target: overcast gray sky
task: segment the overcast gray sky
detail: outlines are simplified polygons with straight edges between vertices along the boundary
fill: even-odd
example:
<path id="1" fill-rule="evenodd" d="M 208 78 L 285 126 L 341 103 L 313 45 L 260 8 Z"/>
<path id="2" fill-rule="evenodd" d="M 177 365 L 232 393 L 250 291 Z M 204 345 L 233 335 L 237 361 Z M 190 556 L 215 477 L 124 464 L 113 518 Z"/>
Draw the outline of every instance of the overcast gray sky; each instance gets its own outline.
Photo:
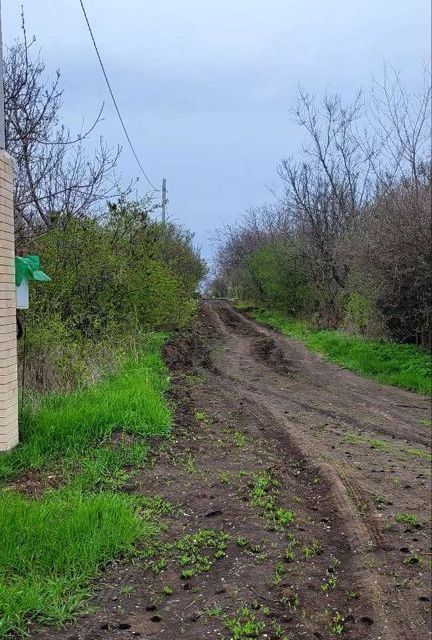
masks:
<path id="1" fill-rule="evenodd" d="M 341 92 L 348 100 L 357 88 L 369 86 L 372 74 L 380 75 L 385 60 L 401 71 L 406 84 L 414 89 L 420 85 L 422 62 L 429 60 L 430 38 L 430 0 L 163 0 L 86 0 L 88 14 L 128 127 L 144 167 L 158 186 L 165 175 L 169 184 L 169 214 L 193 230 L 206 258 L 212 254 L 210 239 L 213 229 L 240 216 L 245 209 L 272 200 L 268 185 L 277 188 L 276 168 L 281 157 L 295 154 L 301 141 L 289 114 L 299 85 L 314 93 Z M 101 132 L 108 141 L 124 145 L 121 167 L 124 176 L 136 177 L 140 174 L 126 145 L 86 30 L 78 0 L 2 0 L 4 41 L 9 42 L 18 35 L 20 6 L 23 1 L 28 33 L 36 35 L 49 70 L 61 69 L 64 89 L 64 120 L 73 130 L 80 127 L 83 116 L 89 123 L 103 100 L 107 103 Z M 143 179 L 139 188 L 146 189 Z"/>

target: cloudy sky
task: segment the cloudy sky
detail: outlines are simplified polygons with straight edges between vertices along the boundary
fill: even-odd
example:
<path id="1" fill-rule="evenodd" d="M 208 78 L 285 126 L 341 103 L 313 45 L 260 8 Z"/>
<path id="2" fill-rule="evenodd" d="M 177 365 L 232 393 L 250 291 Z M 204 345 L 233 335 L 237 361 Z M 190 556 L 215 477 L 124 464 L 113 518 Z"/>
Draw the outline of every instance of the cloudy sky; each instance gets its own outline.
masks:
<path id="1" fill-rule="evenodd" d="M 422 62 L 429 60 L 430 0 L 217 0 L 86 0 L 87 10 L 113 86 L 139 156 L 152 181 L 159 185 L 164 175 L 168 182 L 170 215 L 193 230 L 206 258 L 212 254 L 211 234 L 214 228 L 237 218 L 246 208 L 272 200 L 269 187 L 277 189 L 276 167 L 281 157 L 297 153 L 301 140 L 289 114 L 299 85 L 314 93 L 341 92 L 348 100 L 358 87 L 369 87 L 372 75 L 380 76 L 385 60 L 401 71 L 406 84 L 414 90 L 420 85 Z M 136 177 L 140 174 L 124 139 L 102 77 L 77 0 L 3 0 L 3 40 L 8 43 L 18 35 L 20 6 L 24 2 L 28 34 L 35 34 L 49 70 L 61 69 L 64 89 L 64 121 L 74 130 L 80 128 L 83 118 L 89 123 L 103 100 L 106 104 L 101 132 L 108 141 L 124 145 L 121 167 L 124 176 Z M 141 179 L 140 190 L 145 191 L 145 183 Z"/>

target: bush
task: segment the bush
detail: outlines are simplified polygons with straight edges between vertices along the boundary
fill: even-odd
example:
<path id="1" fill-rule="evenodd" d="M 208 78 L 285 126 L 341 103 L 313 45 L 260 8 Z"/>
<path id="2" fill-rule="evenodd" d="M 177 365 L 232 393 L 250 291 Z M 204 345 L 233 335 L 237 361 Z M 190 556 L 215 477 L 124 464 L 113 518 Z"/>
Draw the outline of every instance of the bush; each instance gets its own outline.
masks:
<path id="1" fill-rule="evenodd" d="M 52 278 L 52 283 L 32 286 L 30 310 L 20 313 L 26 329 L 25 347 L 26 387 L 41 391 L 56 389 L 67 390 L 94 380 L 104 368 L 113 368 L 121 357 L 123 340 L 130 346 L 135 337 L 152 330 L 175 330 L 185 325 L 196 309 L 195 291 L 205 272 L 204 264 L 192 244 L 192 236 L 177 226 L 154 223 L 141 203 L 122 203 L 110 206 L 106 219 L 56 217 L 50 231 L 32 242 L 29 251 L 40 255 L 43 268 Z M 24 357 L 24 340 L 20 345 L 20 362 L 22 368 Z"/>
<path id="2" fill-rule="evenodd" d="M 252 303 L 280 310 L 291 315 L 305 313 L 311 310 L 312 304 L 311 290 L 304 276 L 301 261 L 293 245 L 285 242 L 269 243 L 249 253 L 245 258 L 245 264 L 241 286 L 242 295 Z"/>

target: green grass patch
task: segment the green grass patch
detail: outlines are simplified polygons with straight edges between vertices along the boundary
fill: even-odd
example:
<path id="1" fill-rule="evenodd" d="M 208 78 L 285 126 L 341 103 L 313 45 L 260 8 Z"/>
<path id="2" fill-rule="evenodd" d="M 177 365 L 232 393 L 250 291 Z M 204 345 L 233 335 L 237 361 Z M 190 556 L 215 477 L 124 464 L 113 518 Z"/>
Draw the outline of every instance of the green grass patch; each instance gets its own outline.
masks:
<path id="1" fill-rule="evenodd" d="M 225 557 L 230 536 L 222 531 L 210 529 L 200 529 L 194 533 L 185 535 L 174 543 L 168 543 L 156 541 L 154 545 L 150 546 L 143 555 L 146 559 L 146 565 L 156 577 L 170 566 L 178 564 L 181 580 L 188 580 L 200 574 L 209 572 L 217 561 Z"/>
<path id="2" fill-rule="evenodd" d="M 225 557 L 225 554 L 230 536 L 222 531 L 217 531 L 209 529 L 202 529 L 193 534 L 187 534 L 177 542 L 176 547 L 179 553 L 179 562 L 182 569 L 181 574 L 181 578 L 185 580 L 190 578 L 203 572 L 208 572 L 211 568 L 216 560 Z M 213 560 L 210 554 L 213 554 Z"/>
<path id="3" fill-rule="evenodd" d="M 250 640 L 261 637 L 265 630 L 265 623 L 258 620 L 256 614 L 246 606 L 244 606 L 232 617 L 226 616 L 224 621 L 226 628 L 229 631 L 231 640 Z"/>
<path id="4" fill-rule="evenodd" d="M 305 344 L 310 350 L 322 353 L 327 359 L 355 372 L 374 379 L 381 383 L 400 387 L 425 394 L 431 393 L 431 384 L 432 358 L 427 352 L 413 345 L 401 344 L 384 341 L 368 340 L 360 336 L 353 335 L 340 331 L 314 330 L 309 327 L 306 322 L 287 318 L 279 312 L 261 311 L 253 311 L 252 315 L 258 321 L 269 325 L 279 330 L 285 335 L 292 338 L 303 340 Z"/>
<path id="5" fill-rule="evenodd" d="M 347 434 L 342 441 L 346 444 L 364 444 L 371 447 L 373 449 L 380 451 L 387 451 L 389 447 L 388 443 L 382 440 L 373 438 L 373 439 L 364 436 L 353 434 Z"/>
<path id="6" fill-rule="evenodd" d="M 127 444 L 121 444 L 115 447 L 107 446 L 91 449 L 88 455 L 78 460 L 74 458 L 65 465 L 64 474 L 70 478 L 69 485 L 82 491 L 118 491 L 134 473 L 134 468 L 144 466 L 150 452 L 150 446 L 144 441 Z"/>
<path id="7" fill-rule="evenodd" d="M 253 475 L 253 486 L 251 492 L 251 503 L 255 506 L 264 509 L 265 517 L 269 523 L 280 527 L 284 527 L 295 521 L 296 515 L 292 510 L 288 510 L 278 505 L 277 501 L 279 482 L 266 472 L 258 472 Z"/>
<path id="8" fill-rule="evenodd" d="M 1 606 L 0 637 L 4 638 L 13 633 L 23 636 L 27 632 L 29 621 L 44 623 L 61 623 L 71 618 L 78 610 L 83 599 L 88 596 L 92 580 L 105 563 L 117 556 L 131 551 L 136 540 L 154 534 L 154 527 L 140 517 L 131 497 L 119 494 L 101 493 L 84 496 L 79 492 L 67 490 L 47 493 L 42 500 L 32 500 L 17 494 L 3 490 L 0 495 L 0 600 Z"/>
<path id="9" fill-rule="evenodd" d="M 417 517 L 413 514 L 401 513 L 399 513 L 395 515 L 395 521 L 398 523 L 405 524 L 409 524 L 416 527 L 420 525 L 420 523 Z"/>
<path id="10" fill-rule="evenodd" d="M 235 430 L 232 434 L 232 439 L 235 446 L 239 448 L 243 448 L 247 446 L 248 442 L 248 440 L 246 436 L 240 432 Z"/>
<path id="11" fill-rule="evenodd" d="M 404 450 L 404 451 L 410 455 L 423 458 L 424 459 L 429 460 L 431 459 L 431 455 L 430 451 L 426 449 L 413 448 L 409 448 Z"/>
<path id="12" fill-rule="evenodd" d="M 37 499 L 26 497 L 5 487 L 0 490 L 0 639 L 27 636 L 30 624 L 62 624 L 82 610 L 83 600 L 90 594 L 94 580 L 102 568 L 117 557 L 135 552 L 138 539 L 142 553 L 153 544 L 160 518 L 172 512 L 172 506 L 161 498 L 137 496 L 121 493 L 122 485 L 144 464 L 149 451 L 148 436 L 167 434 L 170 428 L 171 414 L 163 393 L 168 388 L 169 379 L 159 351 L 166 335 L 156 334 L 150 337 L 140 353 L 130 357 L 119 371 L 106 377 L 93 387 L 67 394 L 45 396 L 26 410 L 21 433 L 22 441 L 16 449 L 0 457 L 0 479 L 4 483 L 30 469 L 55 470 L 64 486 L 56 490 L 47 490 Z"/>
<path id="13" fill-rule="evenodd" d="M 432 426 L 432 420 L 430 419 L 420 419 L 419 421 L 419 425 L 427 428 L 431 428 Z"/>
<path id="14" fill-rule="evenodd" d="M 140 436 L 162 435 L 168 432 L 171 422 L 171 415 L 162 394 L 168 387 L 169 382 L 168 375 L 160 355 L 160 347 L 166 338 L 166 334 L 155 334 L 150 337 L 146 346 L 142 351 L 129 358 L 119 371 L 107 377 L 94 386 L 68 394 L 54 394 L 43 397 L 38 401 L 24 407 L 20 426 L 21 444 L 11 452 L 0 457 L 0 481 L 18 475 L 21 471 L 29 469 L 40 469 L 57 460 L 73 459 L 87 454 L 90 448 L 109 438 L 116 430 Z"/>

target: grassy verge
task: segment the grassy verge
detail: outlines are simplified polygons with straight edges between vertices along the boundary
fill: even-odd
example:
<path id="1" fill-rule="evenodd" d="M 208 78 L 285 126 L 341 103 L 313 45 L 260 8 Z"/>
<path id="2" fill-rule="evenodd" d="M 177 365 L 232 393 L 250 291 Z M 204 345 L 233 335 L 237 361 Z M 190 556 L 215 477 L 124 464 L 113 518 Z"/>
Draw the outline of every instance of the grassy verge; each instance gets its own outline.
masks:
<path id="1" fill-rule="evenodd" d="M 0 598 L 2 614 L 0 622 L 0 637 L 6 637 L 14 632 L 23 635 L 27 632 L 29 619 L 33 618 L 40 622 L 61 622 L 71 617 L 76 611 L 79 604 L 89 593 L 89 585 L 101 566 L 120 553 L 126 553 L 137 539 L 149 534 L 151 530 L 132 508 L 130 499 L 120 494 L 102 493 L 84 496 L 78 492 L 54 492 L 37 501 L 12 493 L 3 492 L 0 497 Z"/>
<path id="2" fill-rule="evenodd" d="M 352 335 L 339 331 L 313 330 L 304 322 L 287 318 L 278 312 L 262 311 L 251 311 L 254 318 L 279 330 L 285 335 L 292 338 L 303 340 L 305 344 L 310 350 L 322 353 L 327 359 L 355 372 L 374 379 L 382 383 L 400 387 L 425 394 L 431 393 L 431 356 L 421 349 L 411 345 L 406 345 L 389 342 L 368 340 L 359 336 Z"/>
<path id="3" fill-rule="evenodd" d="M 120 370 L 91 388 L 68 395 L 57 395 L 44 397 L 31 409 L 27 408 L 22 430 L 22 442 L 15 450 L 0 457 L 0 478 L 4 484 L 0 492 L 0 638 L 23 637 L 34 623 L 48 623 L 61 624 L 76 614 L 91 589 L 92 581 L 103 566 L 119 556 L 130 553 L 138 540 L 142 542 L 153 537 L 157 528 L 157 518 L 144 499 L 118 491 L 129 476 L 145 462 L 149 436 L 166 434 L 170 429 L 171 415 L 163 395 L 168 385 L 168 376 L 160 355 L 160 347 L 166 337 L 161 334 L 153 336 L 138 355 L 130 358 Z M 31 469 L 59 473 L 63 484 L 59 489 L 47 490 L 38 498 L 30 498 L 10 489 L 5 482 Z M 132 435 L 118 441 L 110 436 L 118 432 Z"/>
<path id="4" fill-rule="evenodd" d="M 14 476 L 27 469 L 41 469 L 60 460 L 62 465 L 89 453 L 90 448 L 108 438 L 116 431 L 145 436 L 165 434 L 170 427 L 170 413 L 162 394 L 168 388 L 168 378 L 160 354 L 160 346 L 167 337 L 163 334 L 154 334 L 140 353 L 129 358 L 119 371 L 91 387 L 68 394 L 53 394 L 42 397 L 40 401 L 23 409 L 20 428 L 21 444 L 17 449 L 0 457 L 0 481 Z"/>

